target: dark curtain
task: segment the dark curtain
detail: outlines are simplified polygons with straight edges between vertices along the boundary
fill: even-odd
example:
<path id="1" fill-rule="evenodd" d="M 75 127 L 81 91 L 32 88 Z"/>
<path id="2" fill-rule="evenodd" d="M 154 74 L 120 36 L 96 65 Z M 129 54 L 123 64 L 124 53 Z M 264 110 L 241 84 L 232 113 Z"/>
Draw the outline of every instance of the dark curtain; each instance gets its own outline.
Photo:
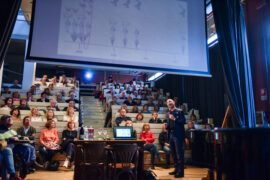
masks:
<path id="1" fill-rule="evenodd" d="M 221 126 L 225 113 L 225 109 L 224 96 L 225 92 L 224 87 L 224 77 L 222 72 L 221 57 L 218 45 L 215 46 L 209 49 L 209 55 L 210 71 L 212 75 L 212 78 L 206 77 L 187 76 L 173 75 L 167 75 L 160 79 L 155 84 L 158 88 L 162 88 L 166 92 L 170 92 L 172 97 L 178 97 L 181 103 L 188 103 L 188 109 L 194 108 L 199 110 L 200 116 L 206 122 L 207 118 L 213 118 L 215 126 Z"/>
<path id="2" fill-rule="evenodd" d="M 249 57 L 248 52 L 245 21 L 244 12 L 240 0 L 211 0 L 213 8 L 213 13 L 221 51 L 223 68 L 225 75 L 225 80 L 226 88 L 229 99 L 230 105 L 232 109 L 232 116 L 235 124 L 240 127 L 249 127 L 251 128 L 256 127 L 256 121 L 254 100 L 251 73 Z"/>
<path id="3" fill-rule="evenodd" d="M 6 53 L 9 42 L 16 20 L 17 15 L 20 7 L 21 1 L 22 0 L 1 0 L 0 3 L 0 66 L 1 66 Z"/>

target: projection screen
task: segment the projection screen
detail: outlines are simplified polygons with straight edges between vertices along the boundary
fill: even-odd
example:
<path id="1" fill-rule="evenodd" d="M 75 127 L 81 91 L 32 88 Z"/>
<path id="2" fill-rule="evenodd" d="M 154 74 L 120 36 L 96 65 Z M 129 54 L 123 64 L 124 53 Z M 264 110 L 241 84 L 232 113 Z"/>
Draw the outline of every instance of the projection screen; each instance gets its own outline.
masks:
<path id="1" fill-rule="evenodd" d="M 62 63 L 69 63 L 115 68 L 145 70 L 169 73 L 205 76 L 210 76 L 209 67 L 206 30 L 205 4 L 204 0 L 34 0 L 31 27 L 27 55 L 27 59 L 33 60 Z"/>

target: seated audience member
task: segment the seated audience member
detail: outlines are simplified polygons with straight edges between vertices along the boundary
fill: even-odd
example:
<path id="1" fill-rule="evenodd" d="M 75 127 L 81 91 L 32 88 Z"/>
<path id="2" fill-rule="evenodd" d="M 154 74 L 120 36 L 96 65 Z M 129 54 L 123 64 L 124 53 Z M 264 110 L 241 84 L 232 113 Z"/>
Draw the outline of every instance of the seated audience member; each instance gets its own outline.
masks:
<path id="1" fill-rule="evenodd" d="M 122 92 L 120 96 L 119 95 L 119 99 L 126 99 L 126 95 L 125 92 Z"/>
<path id="2" fill-rule="evenodd" d="M 32 96 L 32 93 L 30 91 L 26 93 L 26 101 L 29 102 L 34 102 L 35 101 Z"/>
<path id="3" fill-rule="evenodd" d="M 136 121 L 138 122 L 142 122 L 144 118 L 144 115 L 142 113 L 138 113 L 136 117 Z"/>
<path id="4" fill-rule="evenodd" d="M 109 104 L 109 110 L 106 116 L 104 127 L 108 127 L 107 126 L 110 121 L 110 124 L 109 126 L 111 127 L 111 124 L 110 119 L 111 121 L 112 115 L 112 105 L 119 105 L 117 102 L 117 100 L 115 96 L 114 97 L 113 95 L 112 100 Z"/>
<path id="5" fill-rule="evenodd" d="M 148 106 L 155 106 L 155 104 L 153 102 L 153 98 L 151 97 L 149 97 L 147 103 Z"/>
<path id="6" fill-rule="evenodd" d="M 73 101 L 69 101 L 68 106 L 67 108 L 66 106 L 63 110 L 63 111 L 67 111 L 68 108 L 69 107 L 73 107 L 75 111 L 79 111 L 79 109 L 75 106 L 75 102 Z"/>
<path id="7" fill-rule="evenodd" d="M 141 106 L 141 99 L 136 99 L 136 101 L 133 101 L 133 104 L 137 106 Z"/>
<path id="8" fill-rule="evenodd" d="M 126 104 L 128 106 L 132 106 L 133 105 L 131 96 L 129 96 L 126 98 L 128 99 L 124 101 L 123 104 Z"/>
<path id="9" fill-rule="evenodd" d="M 143 108 L 141 112 L 142 113 L 151 113 L 148 109 L 148 105 L 146 103 L 144 106 L 143 104 Z"/>
<path id="10" fill-rule="evenodd" d="M 61 94 L 57 94 L 56 97 L 56 101 L 59 103 L 66 103 L 64 99 L 63 99 Z"/>
<path id="11" fill-rule="evenodd" d="M 53 109 L 55 111 L 60 111 L 59 107 L 58 109 L 57 101 L 55 100 L 51 100 L 50 106 L 47 107 L 47 109 Z"/>
<path id="12" fill-rule="evenodd" d="M 210 130 L 212 130 L 212 125 L 210 124 L 205 124 L 205 129 Z"/>
<path id="13" fill-rule="evenodd" d="M 160 108 L 158 105 L 155 105 L 154 107 L 154 111 L 157 112 L 159 112 Z"/>
<path id="14" fill-rule="evenodd" d="M 145 141 L 144 146 L 144 150 L 149 151 L 151 154 L 151 169 L 155 169 L 154 164 L 155 157 L 156 155 L 159 160 L 159 161 L 163 161 L 160 156 L 158 152 L 157 148 L 155 144 L 153 144 L 155 140 L 155 138 L 152 132 L 151 132 L 149 123 L 144 123 L 142 129 L 142 131 L 140 135 L 141 140 L 143 140 Z"/>
<path id="15" fill-rule="evenodd" d="M 57 118 L 56 118 L 53 110 L 52 109 L 48 109 L 44 117 L 43 116 L 43 121 L 46 121 L 44 122 L 51 120 L 55 121 L 56 122 L 57 122 Z"/>
<path id="16" fill-rule="evenodd" d="M 63 121 L 70 121 L 71 120 L 75 122 L 78 122 L 78 116 L 76 116 L 74 112 L 74 108 L 73 107 L 69 107 L 66 112 L 66 114 L 65 116 L 64 114 Z"/>
<path id="17" fill-rule="evenodd" d="M 186 116 L 187 114 L 187 110 L 185 105 L 183 103 L 181 106 L 180 104 L 180 109 L 183 111 Z"/>
<path id="18" fill-rule="evenodd" d="M 42 77 L 40 84 L 42 86 L 47 86 L 47 79 L 43 78 Z"/>
<path id="19" fill-rule="evenodd" d="M 35 140 L 36 129 L 35 128 L 31 126 L 31 117 L 29 116 L 25 116 L 23 119 L 23 126 L 17 129 L 17 134 L 23 138 L 23 139 L 28 140 Z"/>
<path id="20" fill-rule="evenodd" d="M 74 93 L 70 93 L 70 97 L 67 101 L 66 99 L 66 102 L 69 103 L 69 101 L 74 101 L 75 103 L 79 103 L 79 100 L 75 99 L 75 97 Z"/>
<path id="21" fill-rule="evenodd" d="M 13 102 L 18 101 L 20 101 L 20 95 L 18 91 L 14 91 L 12 94 L 12 96 Z"/>
<path id="22" fill-rule="evenodd" d="M 50 165 L 51 161 L 54 155 L 55 154 L 57 153 L 60 148 L 61 147 L 57 144 L 59 141 L 57 128 L 56 130 L 56 124 L 54 120 L 50 120 L 46 122 L 45 127 L 41 132 L 40 137 L 40 143 L 39 152 L 41 155 L 43 159 L 44 164 L 43 164 L 45 169 L 49 169 L 47 168 L 51 166 Z"/>
<path id="23" fill-rule="evenodd" d="M 190 140 L 189 142 L 190 136 L 190 130 L 191 130 L 195 129 L 193 121 L 188 121 L 188 125 L 187 123 L 188 127 L 188 128 L 185 132 L 185 141 L 187 148 L 190 148 Z"/>
<path id="24" fill-rule="evenodd" d="M 190 121 L 192 121 L 195 125 L 197 121 L 197 118 L 195 114 L 191 114 L 190 117 Z"/>
<path id="25" fill-rule="evenodd" d="M 3 115 L 0 120 L 0 132 L 1 148 L 0 152 L 1 170 L 1 174 L 2 180 L 23 180 L 15 174 L 15 170 L 13 156 L 13 149 L 14 145 L 11 143 L 13 143 L 20 139 L 18 139 L 16 131 L 12 130 L 11 127 L 13 124 L 13 122 L 9 115 Z M 10 176 L 8 179 L 8 174 L 10 174 Z"/>
<path id="26" fill-rule="evenodd" d="M 17 107 L 21 110 L 30 110 L 30 108 L 25 98 L 24 98 L 20 100 L 20 105 Z"/>
<path id="27" fill-rule="evenodd" d="M 141 96 L 141 100 L 145 100 L 143 101 L 147 100 L 146 94 L 143 93 Z"/>
<path id="28" fill-rule="evenodd" d="M 0 93 L 3 95 L 4 94 L 11 94 L 11 91 L 9 91 L 9 87 L 8 86 L 4 86 L 3 89 L 4 90 Z"/>
<path id="29" fill-rule="evenodd" d="M 126 116 L 126 110 L 125 109 L 121 109 L 120 113 L 120 117 L 117 117 L 116 120 L 116 125 L 118 126 L 122 123 L 128 121 L 126 120 L 131 120 L 131 118 Z"/>
<path id="30" fill-rule="evenodd" d="M 163 123 L 163 121 L 162 120 L 158 118 L 158 113 L 157 112 L 153 112 L 152 115 L 152 117 L 149 121 L 149 123 Z"/>
<path id="31" fill-rule="evenodd" d="M 10 112 L 11 118 L 13 121 L 21 121 L 20 115 L 20 111 L 18 107 L 17 108 L 13 108 Z"/>
<path id="32" fill-rule="evenodd" d="M 126 114 L 127 113 L 130 111 L 127 109 L 127 105 L 126 104 L 122 104 L 119 110 L 118 109 L 119 114 L 121 110 L 124 109 L 126 110 Z"/>
<path id="33" fill-rule="evenodd" d="M 34 85 L 32 85 L 29 91 L 27 92 L 29 92 L 33 95 L 36 95 L 36 86 Z"/>
<path id="34" fill-rule="evenodd" d="M 134 105 L 131 112 L 134 113 L 138 113 L 139 111 L 138 106 L 135 105 L 135 107 Z"/>
<path id="35" fill-rule="evenodd" d="M 174 97 L 173 99 L 175 103 L 175 106 L 177 107 L 181 106 L 180 105 L 178 98 L 179 97 Z"/>
<path id="36" fill-rule="evenodd" d="M 62 150 L 66 152 L 66 158 L 64 162 L 63 167 L 67 168 L 69 167 L 69 163 L 73 163 L 74 159 L 74 155 L 75 149 L 74 140 L 76 140 L 78 135 L 77 130 L 75 130 L 75 122 L 71 120 L 67 122 L 67 129 L 62 132 L 62 139 L 63 141 L 61 145 L 62 149 Z M 74 164 L 71 166 L 74 167 Z"/>
<path id="37" fill-rule="evenodd" d="M 57 85 L 57 77 L 55 75 L 50 81 L 52 83 L 49 83 L 53 85 L 51 86 L 53 87 Z M 50 87 L 49 86 L 50 90 L 52 90 L 54 89 L 50 89 L 52 88 Z"/>
<path id="38" fill-rule="evenodd" d="M 67 82 L 63 82 L 63 87 L 68 87 L 68 83 Z"/>
<path id="39" fill-rule="evenodd" d="M 165 106 L 163 100 L 159 99 L 161 100 L 158 100 L 158 104 L 156 104 L 160 107 L 165 107 L 166 105 Z"/>
<path id="40" fill-rule="evenodd" d="M 41 78 L 42 81 L 42 79 L 46 82 L 48 82 L 48 76 L 46 74 L 42 76 L 44 77 Z"/>
<path id="41" fill-rule="evenodd" d="M 41 94 L 41 98 L 36 100 L 38 101 L 36 102 L 49 102 L 49 99 L 47 99 L 47 94 L 43 92 Z"/>
<path id="42" fill-rule="evenodd" d="M 168 135 L 167 124 L 163 124 L 162 128 L 163 130 L 159 135 L 159 142 L 161 146 L 163 151 L 165 152 L 166 156 L 166 168 L 170 168 L 170 155 L 171 151 L 169 141 Z"/>
<path id="43" fill-rule="evenodd" d="M 43 92 L 44 93 L 48 96 L 51 96 L 51 93 L 49 88 L 45 88 Z"/>
<path id="44" fill-rule="evenodd" d="M 55 84 L 51 83 L 48 85 L 49 92 L 53 90 L 54 90 L 54 85 Z M 50 94 L 51 94 L 51 93 L 50 92 Z"/>
<path id="45" fill-rule="evenodd" d="M 68 84 L 67 79 L 65 74 L 64 74 L 61 76 L 60 83 L 67 84 L 67 82 Z"/>
<path id="46" fill-rule="evenodd" d="M 75 82 L 73 87 L 76 89 L 80 86 L 79 85 L 77 82 Z"/>
<path id="47" fill-rule="evenodd" d="M 30 117 L 32 122 L 40 122 L 44 120 L 42 118 L 39 114 L 38 108 L 35 107 L 31 109 L 31 112 Z"/>
<path id="48" fill-rule="evenodd" d="M 10 97 L 9 97 L 5 99 L 5 103 L 1 108 L 1 110 L 5 110 L 5 109 L 10 111 L 10 110 L 14 108 L 13 101 L 14 100 Z"/>
<path id="49" fill-rule="evenodd" d="M 19 81 L 18 80 L 14 80 L 12 87 L 11 85 L 10 88 L 15 89 L 20 89 L 22 88 L 18 85 Z"/>
<path id="50" fill-rule="evenodd" d="M 70 84 L 75 84 L 76 82 L 76 76 L 75 76 L 73 77 L 72 77 L 71 81 L 70 79 Z"/>
<path id="51" fill-rule="evenodd" d="M 133 122 L 131 120 L 127 120 L 125 126 L 128 127 L 133 127 Z M 132 138 L 136 138 L 137 140 L 137 133 L 135 129 L 133 129 L 133 131 Z"/>

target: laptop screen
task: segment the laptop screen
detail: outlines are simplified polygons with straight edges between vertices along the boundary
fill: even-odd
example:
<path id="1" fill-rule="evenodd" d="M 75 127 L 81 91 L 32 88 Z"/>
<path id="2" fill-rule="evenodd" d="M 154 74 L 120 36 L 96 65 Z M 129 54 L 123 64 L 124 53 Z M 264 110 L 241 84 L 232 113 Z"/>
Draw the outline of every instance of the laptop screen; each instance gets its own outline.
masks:
<path id="1" fill-rule="evenodd" d="M 131 127 L 114 127 L 114 138 L 132 138 L 133 130 L 133 128 Z"/>

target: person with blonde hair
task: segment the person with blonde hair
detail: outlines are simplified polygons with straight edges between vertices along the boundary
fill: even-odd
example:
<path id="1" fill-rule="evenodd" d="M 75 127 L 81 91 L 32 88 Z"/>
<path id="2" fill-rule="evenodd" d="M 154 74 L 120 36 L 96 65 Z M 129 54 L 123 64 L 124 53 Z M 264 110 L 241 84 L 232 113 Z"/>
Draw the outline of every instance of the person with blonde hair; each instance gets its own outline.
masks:
<path id="1" fill-rule="evenodd" d="M 59 140 L 58 136 L 58 132 L 56 128 L 56 124 L 54 120 L 48 120 L 45 124 L 45 128 L 41 131 L 40 138 L 40 146 L 39 151 L 43 159 L 44 164 L 44 168 L 47 169 L 49 166 L 51 162 L 53 155 L 56 154 L 60 147 L 58 144 Z"/>
<path id="2" fill-rule="evenodd" d="M 127 120 L 125 126 L 128 127 L 133 127 L 133 122 L 131 120 Z M 133 133 L 132 138 L 136 138 L 137 140 L 137 131 L 133 129 Z"/>
<path id="3" fill-rule="evenodd" d="M 31 109 L 30 117 L 32 122 L 39 122 L 43 121 L 42 117 L 39 115 L 39 111 L 38 108 L 35 107 Z"/>
<path id="4" fill-rule="evenodd" d="M 144 146 L 144 150 L 149 151 L 151 154 L 151 169 L 155 169 L 154 165 L 155 157 L 156 155 L 159 160 L 160 161 L 164 161 L 160 156 L 158 152 L 157 148 L 155 144 L 153 144 L 155 140 L 155 138 L 153 134 L 153 132 L 151 132 L 149 123 L 144 123 L 142 129 L 142 131 L 140 135 L 141 136 L 141 140 L 143 140 L 145 141 Z"/>
<path id="5" fill-rule="evenodd" d="M 74 108 L 72 107 L 68 107 L 66 113 L 66 115 L 64 115 L 63 120 L 64 121 L 68 121 L 73 120 L 74 122 L 78 122 L 78 116 L 76 116 L 74 112 Z"/>
<path id="6" fill-rule="evenodd" d="M 74 155 L 75 149 L 74 140 L 78 140 L 77 139 L 78 134 L 76 129 L 75 128 L 75 122 L 73 120 L 69 120 L 67 124 L 67 129 L 62 132 L 62 139 L 63 141 L 61 145 L 63 150 L 66 152 L 66 158 L 64 162 L 63 167 L 68 168 L 70 162 L 71 163 L 72 163 L 74 159 Z M 74 166 L 74 165 L 75 164 L 71 165 Z"/>
<path id="7" fill-rule="evenodd" d="M 45 122 L 51 120 L 55 120 L 53 121 L 57 122 L 57 118 L 55 116 L 53 109 L 48 109 L 46 113 L 43 118 L 43 122 L 44 120 Z"/>

